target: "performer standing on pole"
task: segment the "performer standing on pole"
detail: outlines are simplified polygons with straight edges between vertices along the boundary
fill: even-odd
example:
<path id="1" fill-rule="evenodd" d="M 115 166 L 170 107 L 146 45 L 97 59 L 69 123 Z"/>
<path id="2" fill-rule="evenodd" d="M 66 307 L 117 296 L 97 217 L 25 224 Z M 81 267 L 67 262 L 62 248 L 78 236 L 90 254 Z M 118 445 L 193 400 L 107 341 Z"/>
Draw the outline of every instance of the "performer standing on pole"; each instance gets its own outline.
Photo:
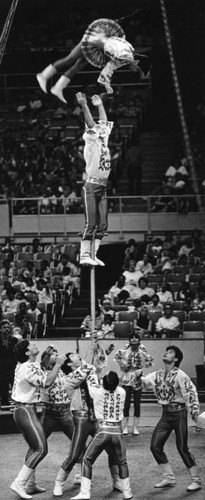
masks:
<path id="1" fill-rule="evenodd" d="M 78 104 L 81 106 L 85 121 L 85 130 L 83 137 L 85 143 L 84 152 L 84 156 L 86 164 L 86 170 L 87 178 L 82 190 L 85 218 L 85 227 L 81 241 L 80 258 L 80 264 L 95 266 L 97 265 L 104 266 L 104 264 L 96 255 L 103 237 L 107 229 L 108 225 L 107 216 L 108 212 L 107 199 L 107 183 L 110 171 L 110 154 L 108 146 L 108 139 L 113 126 L 113 122 L 108 121 L 105 109 L 101 97 L 97 95 L 92 96 L 91 100 L 93 105 L 98 108 L 99 121 L 96 124 L 88 106 L 85 94 L 78 92 L 76 96 Z M 91 244 L 94 240 L 94 255 L 91 254 Z"/>

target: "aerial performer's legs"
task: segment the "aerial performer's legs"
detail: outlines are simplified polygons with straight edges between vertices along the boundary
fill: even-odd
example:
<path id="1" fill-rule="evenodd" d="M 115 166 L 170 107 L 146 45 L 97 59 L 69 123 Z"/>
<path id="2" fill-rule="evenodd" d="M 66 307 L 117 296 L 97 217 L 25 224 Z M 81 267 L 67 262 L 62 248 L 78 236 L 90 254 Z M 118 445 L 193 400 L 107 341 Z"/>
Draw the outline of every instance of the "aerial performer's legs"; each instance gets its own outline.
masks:
<path id="1" fill-rule="evenodd" d="M 97 81 L 105 86 L 107 93 L 112 93 L 113 91 L 110 84 L 113 72 L 118 68 L 127 64 L 135 71 L 140 63 L 140 58 L 144 57 L 147 60 L 146 56 L 135 54 L 135 51 L 131 44 L 125 39 L 124 31 L 116 21 L 108 19 L 97 19 L 90 24 L 84 34 L 81 40 L 65 58 L 58 60 L 46 67 L 42 72 L 37 75 L 38 82 L 43 91 L 47 93 L 47 86 L 48 80 L 63 70 L 63 74 L 52 88 L 51 92 L 64 102 L 66 101 L 63 95 L 63 89 L 67 87 L 70 82 L 75 75 L 84 68 L 88 62 L 94 67 L 103 68 Z"/>

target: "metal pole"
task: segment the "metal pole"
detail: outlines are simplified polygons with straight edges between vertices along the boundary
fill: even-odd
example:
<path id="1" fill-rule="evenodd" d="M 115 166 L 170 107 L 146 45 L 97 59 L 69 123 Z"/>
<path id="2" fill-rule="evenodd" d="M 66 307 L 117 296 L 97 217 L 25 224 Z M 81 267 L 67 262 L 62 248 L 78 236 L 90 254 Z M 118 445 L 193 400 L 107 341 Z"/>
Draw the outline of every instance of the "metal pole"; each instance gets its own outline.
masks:
<path id="1" fill-rule="evenodd" d="M 93 333 L 95 329 L 95 325 L 96 305 L 96 300 L 95 281 L 95 266 L 91 266 L 90 271 L 90 296 L 91 308 L 92 332 L 90 333 Z M 94 238 L 91 243 L 91 258 L 94 259 L 95 247 Z"/>
<path id="2" fill-rule="evenodd" d="M 0 37 L 0 63 L 2 62 L 3 56 L 5 51 L 6 45 L 11 27 L 15 12 L 18 4 L 18 0 L 13 0 L 3 28 L 3 30 Z"/>

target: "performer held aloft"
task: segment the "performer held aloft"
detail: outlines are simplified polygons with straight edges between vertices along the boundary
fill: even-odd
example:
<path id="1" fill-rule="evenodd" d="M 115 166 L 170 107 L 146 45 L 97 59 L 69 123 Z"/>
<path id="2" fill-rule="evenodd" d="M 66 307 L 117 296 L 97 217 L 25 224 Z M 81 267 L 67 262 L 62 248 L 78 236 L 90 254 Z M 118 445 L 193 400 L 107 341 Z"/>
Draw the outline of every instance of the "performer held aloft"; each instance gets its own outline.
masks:
<path id="1" fill-rule="evenodd" d="M 159 421 L 153 432 L 150 449 L 154 457 L 160 467 L 163 477 L 162 481 L 156 484 L 155 488 L 173 487 L 176 483 L 176 479 L 164 450 L 164 446 L 173 429 L 175 432 L 177 449 L 181 457 L 191 476 L 191 484 L 187 487 L 187 491 L 192 492 L 201 489 L 201 482 L 194 457 L 190 452 L 188 446 L 188 432 L 187 413 L 189 411 L 194 422 L 197 422 L 199 411 L 199 403 L 196 388 L 187 374 L 182 371 L 179 366 L 183 358 L 183 353 L 177 346 L 169 344 L 163 357 L 164 369 L 149 374 L 142 378 L 142 383 L 144 387 L 151 387 L 154 391 L 157 398 L 163 409 L 162 416 Z"/>
<path id="2" fill-rule="evenodd" d="M 128 500 L 132 498 L 132 494 L 130 486 L 129 473 L 126 455 L 126 449 L 124 439 L 122 433 L 122 428 L 123 410 L 125 399 L 125 392 L 123 388 L 119 386 L 119 378 L 116 372 L 110 370 L 103 378 L 102 387 L 96 375 L 91 373 L 87 380 L 89 391 L 93 401 L 95 415 L 97 420 L 96 425 L 96 431 L 93 439 L 87 449 L 83 458 L 82 473 L 81 488 L 79 494 L 71 499 L 76 500 L 89 500 L 90 496 L 92 473 L 92 467 L 97 458 L 103 450 L 107 450 L 107 454 L 111 449 L 119 469 L 119 473 L 123 494 L 123 498 Z"/>
<path id="3" fill-rule="evenodd" d="M 114 71 L 120 67 L 128 64 L 131 69 L 135 71 L 139 69 L 146 75 L 150 68 L 149 58 L 144 55 L 136 53 L 133 47 L 125 38 L 125 33 L 119 24 L 115 20 L 101 18 L 94 21 L 89 25 L 81 40 L 66 57 L 58 60 L 44 69 L 41 73 L 37 74 L 37 79 L 42 90 L 47 93 L 47 85 L 49 80 L 58 73 L 62 72 L 64 68 L 68 68 L 51 89 L 51 93 L 57 96 L 62 102 L 66 102 L 62 92 L 69 84 L 74 76 L 80 71 L 89 63 L 98 68 L 103 68 L 98 78 L 98 82 L 104 85 L 108 93 L 112 93 L 111 80 Z"/>
<path id="4" fill-rule="evenodd" d="M 38 493 L 46 491 L 35 484 L 35 468 L 43 459 L 47 453 L 47 443 L 45 433 L 37 414 L 36 405 L 41 401 L 40 390 L 43 387 L 49 387 L 55 380 L 61 367 L 65 360 L 64 356 L 57 357 L 55 365 L 51 371 L 47 374 L 41 369 L 40 365 L 36 360 L 39 351 L 37 346 L 27 340 L 21 340 L 16 345 L 15 350 L 18 363 L 15 370 L 14 382 L 12 392 L 12 398 L 15 403 L 14 414 L 14 420 L 16 424 L 21 431 L 29 447 L 25 460 L 25 463 L 12 483 L 10 488 L 22 498 L 29 500 L 33 497 L 26 492 L 26 487 L 29 480 L 32 481 L 32 493 Z M 47 351 L 48 357 L 52 352 L 53 348 L 49 347 Z"/>
<path id="5" fill-rule="evenodd" d="M 81 107 L 84 115 L 85 123 L 85 130 L 83 137 L 85 143 L 84 152 L 84 156 L 86 164 L 86 170 L 87 178 L 82 190 L 82 194 L 84 206 L 85 222 L 85 227 L 82 238 L 80 252 L 80 265 L 97 265 L 104 266 L 104 263 L 96 255 L 103 237 L 107 229 L 108 225 L 107 184 L 110 171 L 110 154 L 108 146 L 108 139 L 113 126 L 113 122 L 107 121 L 107 115 L 101 97 L 97 95 L 92 96 L 91 100 L 93 105 L 98 108 L 99 121 L 96 124 L 88 106 L 85 94 L 78 92 L 76 96 L 78 103 Z M 91 242 L 93 241 L 95 247 L 94 258 L 91 255 Z"/>

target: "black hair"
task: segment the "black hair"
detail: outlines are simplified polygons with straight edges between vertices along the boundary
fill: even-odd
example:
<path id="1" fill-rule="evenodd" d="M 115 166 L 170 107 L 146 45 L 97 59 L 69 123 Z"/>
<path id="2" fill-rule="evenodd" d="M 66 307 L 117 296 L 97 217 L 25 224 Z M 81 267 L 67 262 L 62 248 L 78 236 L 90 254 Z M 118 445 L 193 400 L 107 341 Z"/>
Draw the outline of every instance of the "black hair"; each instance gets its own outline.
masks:
<path id="1" fill-rule="evenodd" d="M 109 371 L 109 373 L 104 376 L 103 379 L 103 385 L 104 389 L 109 391 L 112 392 L 116 389 L 119 383 L 119 378 L 117 373 L 113 371 Z"/>
<path id="2" fill-rule="evenodd" d="M 141 337 L 140 336 L 136 331 L 132 331 L 129 335 L 129 340 L 134 336 L 136 338 L 140 341 L 141 341 Z"/>
<path id="3" fill-rule="evenodd" d="M 23 363 L 27 361 L 28 360 L 28 356 L 26 353 L 28 349 L 29 344 L 29 340 L 25 339 L 18 341 L 16 345 L 15 346 L 14 351 L 16 358 L 18 362 Z"/>
<path id="4" fill-rule="evenodd" d="M 183 359 L 183 354 L 182 352 L 177 346 L 173 345 L 169 345 L 166 349 L 166 351 L 171 350 L 173 350 L 175 353 L 175 355 L 177 359 L 177 361 L 175 361 L 175 366 L 178 367 L 179 367 L 179 366 Z"/>
<path id="5" fill-rule="evenodd" d="M 67 375 L 72 372 L 72 368 L 71 367 L 68 363 L 72 363 L 72 359 L 71 361 L 70 356 L 71 355 L 75 354 L 72 352 L 70 352 L 65 354 L 66 358 L 66 359 L 61 367 L 61 370 L 65 373 L 63 374 Z"/>

